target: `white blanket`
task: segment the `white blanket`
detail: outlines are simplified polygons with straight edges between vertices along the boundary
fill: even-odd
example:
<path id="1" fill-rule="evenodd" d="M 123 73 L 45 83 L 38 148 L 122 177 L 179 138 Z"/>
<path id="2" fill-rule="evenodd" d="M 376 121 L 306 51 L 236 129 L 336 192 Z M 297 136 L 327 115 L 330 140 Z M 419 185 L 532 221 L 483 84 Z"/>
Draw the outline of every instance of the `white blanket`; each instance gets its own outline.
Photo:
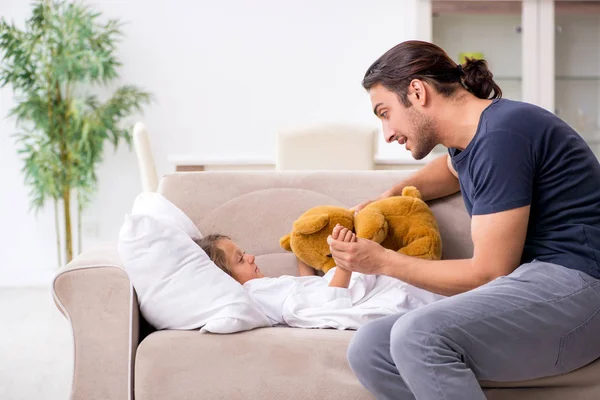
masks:
<path id="1" fill-rule="evenodd" d="M 307 328 L 357 329 L 367 322 L 376 318 L 403 313 L 439 300 L 445 297 L 415 287 L 397 279 L 384 276 L 366 275 L 358 273 L 353 273 L 349 288 L 328 287 L 328 285 L 335 271 L 334 267 L 324 277 L 312 276 L 299 277 L 283 276 L 276 278 L 263 278 L 250 280 L 243 285 L 253 299 L 261 306 L 273 325 L 282 324 L 294 327 Z"/>

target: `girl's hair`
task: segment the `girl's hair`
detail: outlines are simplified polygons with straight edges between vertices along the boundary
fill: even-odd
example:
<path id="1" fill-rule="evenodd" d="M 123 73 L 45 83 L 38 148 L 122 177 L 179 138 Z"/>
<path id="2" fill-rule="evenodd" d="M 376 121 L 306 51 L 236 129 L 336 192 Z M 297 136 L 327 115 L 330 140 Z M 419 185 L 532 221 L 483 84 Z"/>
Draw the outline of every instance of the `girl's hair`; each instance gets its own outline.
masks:
<path id="1" fill-rule="evenodd" d="M 222 270 L 229 275 L 232 276 L 229 266 L 227 261 L 225 252 L 217 246 L 218 241 L 226 239 L 230 241 L 230 237 L 224 235 L 216 234 L 212 234 L 198 239 L 194 238 L 193 241 L 202 248 L 213 262 Z"/>
<path id="2" fill-rule="evenodd" d="M 489 69 L 485 60 L 467 59 L 465 64 L 460 66 L 453 61 L 443 49 L 429 42 L 417 41 L 405 41 L 390 49 L 369 67 L 362 82 L 363 87 L 367 90 L 378 84 L 397 94 L 404 106 L 410 107 L 412 103 L 408 100 L 407 93 L 409 83 L 414 79 L 420 79 L 432 85 L 436 91 L 446 97 L 452 96 L 459 87 L 463 87 L 480 99 L 493 99 L 502 97 L 502 91 L 493 79 L 493 75 Z"/>

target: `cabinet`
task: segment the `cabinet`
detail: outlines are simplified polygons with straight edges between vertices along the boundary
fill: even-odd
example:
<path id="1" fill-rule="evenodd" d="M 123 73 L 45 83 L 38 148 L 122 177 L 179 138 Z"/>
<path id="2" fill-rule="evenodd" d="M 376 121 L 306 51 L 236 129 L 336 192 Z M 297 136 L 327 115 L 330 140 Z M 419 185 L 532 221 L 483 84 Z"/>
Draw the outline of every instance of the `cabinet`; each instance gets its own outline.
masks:
<path id="1" fill-rule="evenodd" d="M 496 81 L 503 92 L 503 97 L 537 104 L 555 113 L 572 126 L 588 143 L 598 157 L 600 157 L 600 1 L 532 0 L 494 1 L 418 0 L 417 34 L 420 39 L 433 42 L 446 50 L 457 63 L 463 53 L 481 53 L 487 61 Z"/>

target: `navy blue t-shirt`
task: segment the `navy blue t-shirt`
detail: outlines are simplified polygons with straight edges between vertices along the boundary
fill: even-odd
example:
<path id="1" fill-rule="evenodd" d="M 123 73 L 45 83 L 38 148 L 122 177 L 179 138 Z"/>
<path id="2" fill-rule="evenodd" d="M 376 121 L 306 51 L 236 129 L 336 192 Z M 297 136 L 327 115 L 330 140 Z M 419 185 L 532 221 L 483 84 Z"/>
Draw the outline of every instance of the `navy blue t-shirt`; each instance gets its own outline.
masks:
<path id="1" fill-rule="evenodd" d="M 526 263 L 536 259 L 583 271 L 600 279 L 600 163 L 584 140 L 570 127 L 557 116 L 535 105 L 503 99 L 493 101 L 482 113 L 475 136 L 464 150 L 449 149 L 452 163 L 458 173 L 462 196 L 470 216 L 499 212 L 530 205 L 530 214 L 526 240 L 521 262 Z"/>

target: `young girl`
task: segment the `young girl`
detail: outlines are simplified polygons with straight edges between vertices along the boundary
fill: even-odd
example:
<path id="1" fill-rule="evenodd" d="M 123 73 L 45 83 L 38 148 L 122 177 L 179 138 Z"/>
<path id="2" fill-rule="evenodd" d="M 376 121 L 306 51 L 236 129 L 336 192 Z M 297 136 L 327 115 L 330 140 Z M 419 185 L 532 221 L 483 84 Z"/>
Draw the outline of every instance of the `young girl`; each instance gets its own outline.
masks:
<path id="1" fill-rule="evenodd" d="M 255 257 L 242 251 L 229 237 L 222 235 L 210 235 L 195 241 L 218 267 L 241 284 L 253 300 L 260 305 L 265 313 L 274 325 L 283 324 L 295 327 L 317 328 L 356 329 L 371 319 L 402 313 L 438 300 L 443 297 L 407 284 L 394 278 L 356 273 L 335 267 L 330 270 L 323 276 L 281 276 L 277 278 L 269 278 L 264 276 L 255 262 Z M 357 241 L 354 233 L 339 225 L 334 228 L 332 235 L 334 239 L 346 241 Z M 300 263 L 300 271 L 308 268 Z"/>
<path id="2" fill-rule="evenodd" d="M 194 240 L 207 254 L 212 261 L 222 270 L 243 285 L 250 280 L 264 277 L 259 268 L 255 263 L 255 256 L 243 252 L 228 236 L 217 234 L 213 234 L 200 239 Z M 352 272 L 340 268 L 336 268 L 332 278 L 329 282 L 329 286 L 334 287 L 348 288 L 351 278 Z M 351 231 L 338 224 L 333 230 L 332 237 L 337 240 L 349 242 L 356 241 L 356 235 Z M 298 259 L 299 271 L 301 276 L 311 276 L 315 275 L 312 269 Z"/>

